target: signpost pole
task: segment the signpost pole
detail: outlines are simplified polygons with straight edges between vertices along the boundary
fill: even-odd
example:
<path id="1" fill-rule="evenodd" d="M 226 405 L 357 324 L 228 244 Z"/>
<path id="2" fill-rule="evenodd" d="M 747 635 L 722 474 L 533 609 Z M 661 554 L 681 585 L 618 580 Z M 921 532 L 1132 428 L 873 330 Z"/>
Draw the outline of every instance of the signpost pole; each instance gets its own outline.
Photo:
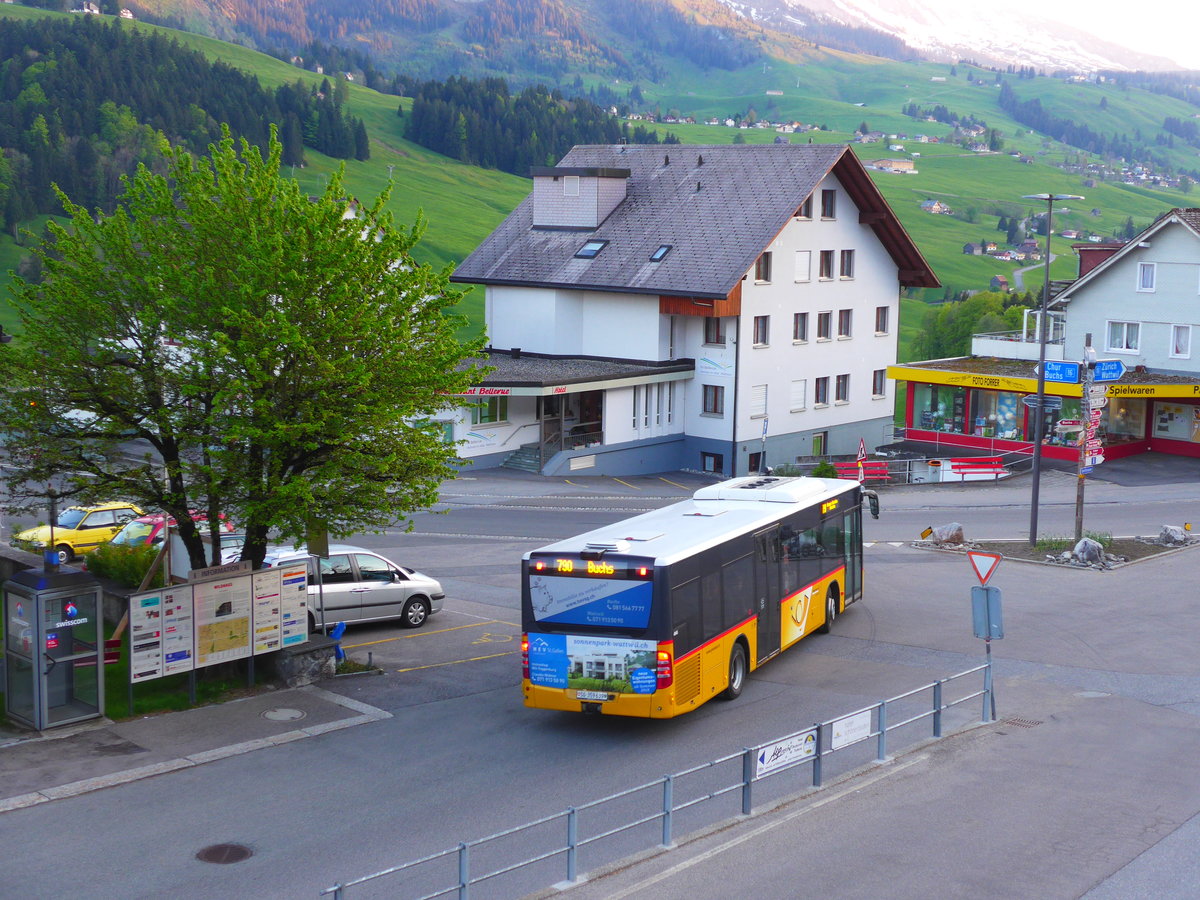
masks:
<path id="1" fill-rule="evenodd" d="M 1075 543 L 1079 544 L 1083 535 L 1083 510 L 1087 469 L 1087 451 L 1089 436 L 1092 432 L 1090 413 L 1091 406 L 1090 389 L 1093 383 L 1093 378 L 1095 355 L 1091 343 L 1091 333 L 1085 335 L 1084 357 L 1081 399 L 1081 423 L 1086 426 L 1080 429 L 1078 440 L 1076 509 L 1075 510 Z"/>

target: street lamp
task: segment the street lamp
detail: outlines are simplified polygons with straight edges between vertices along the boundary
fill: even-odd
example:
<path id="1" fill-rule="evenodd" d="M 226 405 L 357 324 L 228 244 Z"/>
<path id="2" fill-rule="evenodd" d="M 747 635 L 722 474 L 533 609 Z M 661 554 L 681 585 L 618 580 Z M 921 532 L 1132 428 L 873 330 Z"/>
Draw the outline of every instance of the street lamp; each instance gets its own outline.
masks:
<path id="1" fill-rule="evenodd" d="M 1044 286 L 1040 305 L 1039 328 L 1039 354 L 1037 398 L 1033 439 L 1033 452 L 1031 512 L 1029 542 L 1032 547 L 1037 544 L 1039 498 L 1043 432 L 1045 421 L 1044 409 L 1047 330 L 1047 314 L 1050 286 L 1051 245 L 1053 206 L 1055 201 L 1085 199 L 1079 195 L 1039 193 L 1030 195 L 1023 195 L 1023 199 L 1042 200 L 1047 203 L 1046 232 L 1046 249 L 1044 273 Z"/>

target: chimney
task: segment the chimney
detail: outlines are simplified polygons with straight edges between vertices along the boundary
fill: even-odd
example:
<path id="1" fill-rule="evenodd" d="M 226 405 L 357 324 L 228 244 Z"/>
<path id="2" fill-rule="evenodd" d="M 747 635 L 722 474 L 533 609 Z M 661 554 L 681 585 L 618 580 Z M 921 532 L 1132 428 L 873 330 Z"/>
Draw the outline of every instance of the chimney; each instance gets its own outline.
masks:
<path id="1" fill-rule="evenodd" d="M 514 347 L 511 351 L 511 355 L 514 360 L 520 359 L 521 357 L 522 349 L 518 347 Z"/>

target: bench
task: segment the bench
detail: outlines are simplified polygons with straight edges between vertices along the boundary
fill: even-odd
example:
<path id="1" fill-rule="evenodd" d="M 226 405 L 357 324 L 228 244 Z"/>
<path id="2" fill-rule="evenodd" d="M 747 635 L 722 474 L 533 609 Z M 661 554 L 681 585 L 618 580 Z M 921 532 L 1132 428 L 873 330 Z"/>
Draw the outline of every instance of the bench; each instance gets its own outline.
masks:
<path id="1" fill-rule="evenodd" d="M 890 479 L 888 462 L 884 460 L 862 460 L 862 481 L 886 481 Z M 839 478 L 855 480 L 859 480 L 859 463 L 855 461 L 841 461 L 833 463 Z"/>
<path id="2" fill-rule="evenodd" d="M 1008 471 L 1002 463 L 1001 458 L 997 457 L 982 457 L 950 458 L 950 468 L 953 473 L 958 475 L 965 481 L 969 475 L 992 475 L 995 481 L 1002 475 L 1007 475 Z"/>

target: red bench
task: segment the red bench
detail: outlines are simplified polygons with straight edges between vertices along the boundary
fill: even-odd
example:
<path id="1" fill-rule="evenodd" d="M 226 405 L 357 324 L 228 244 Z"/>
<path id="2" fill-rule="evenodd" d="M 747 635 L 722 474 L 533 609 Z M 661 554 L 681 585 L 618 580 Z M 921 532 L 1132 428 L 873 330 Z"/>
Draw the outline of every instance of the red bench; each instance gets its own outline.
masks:
<path id="1" fill-rule="evenodd" d="M 863 460 L 862 464 L 862 481 L 886 481 L 890 479 L 888 462 L 884 460 Z M 839 478 L 855 480 L 859 480 L 859 463 L 855 461 L 842 461 L 833 463 Z"/>
<path id="2" fill-rule="evenodd" d="M 995 481 L 1002 475 L 1009 474 L 1002 462 L 1001 457 L 982 457 L 950 458 L 951 471 L 966 480 L 968 475 L 992 475 Z"/>

